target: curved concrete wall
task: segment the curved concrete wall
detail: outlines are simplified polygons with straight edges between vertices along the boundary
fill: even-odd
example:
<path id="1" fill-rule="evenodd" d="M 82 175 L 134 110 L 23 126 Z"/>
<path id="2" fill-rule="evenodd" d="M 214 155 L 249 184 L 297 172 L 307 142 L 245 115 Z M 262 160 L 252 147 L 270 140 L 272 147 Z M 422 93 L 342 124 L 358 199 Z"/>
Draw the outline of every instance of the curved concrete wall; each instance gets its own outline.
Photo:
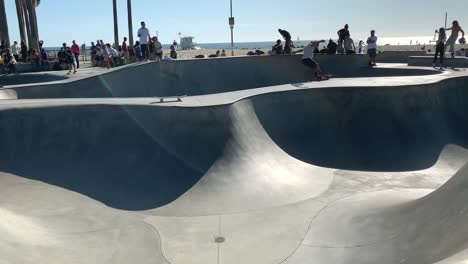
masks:
<path id="1" fill-rule="evenodd" d="M 110 97 L 156 97 L 180 95 L 200 95 L 226 92 L 285 84 L 306 82 L 312 80 L 313 76 L 310 70 L 302 64 L 300 55 L 293 56 L 264 56 L 172 61 L 164 61 L 160 63 L 151 63 L 140 65 L 131 65 L 100 75 L 80 80 L 60 83 L 31 85 L 0 89 L 1 97 L 15 99 L 50 98 L 87 98 Z M 438 73 L 430 70 L 393 68 L 373 69 L 366 67 L 367 59 L 365 55 L 340 56 L 318 55 L 316 58 L 325 72 L 332 74 L 336 77 L 367 77 L 390 76 L 426 75 Z M 11 97 L 15 92 L 17 96 Z"/>
<path id="2" fill-rule="evenodd" d="M 276 143 L 291 155 L 306 162 L 325 167 L 364 171 L 412 171 L 428 168 L 435 163 L 443 147 L 447 144 L 456 144 L 468 148 L 468 139 L 467 84 L 468 78 L 462 77 L 425 85 L 373 88 L 360 87 L 352 88 L 328 88 L 276 93 L 265 96 L 259 96 L 252 99 L 260 120 L 266 130 Z"/>

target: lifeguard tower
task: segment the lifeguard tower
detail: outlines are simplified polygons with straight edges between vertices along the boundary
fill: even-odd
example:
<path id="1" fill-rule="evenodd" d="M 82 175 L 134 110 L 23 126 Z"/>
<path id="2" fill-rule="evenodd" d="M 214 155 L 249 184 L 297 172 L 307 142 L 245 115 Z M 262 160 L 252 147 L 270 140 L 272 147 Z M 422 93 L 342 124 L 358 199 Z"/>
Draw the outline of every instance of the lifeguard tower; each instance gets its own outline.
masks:
<path id="1" fill-rule="evenodd" d="M 196 37 L 186 36 L 181 38 L 181 43 L 180 43 L 182 50 L 190 50 L 195 49 L 195 42 L 194 44 L 193 39 Z"/>

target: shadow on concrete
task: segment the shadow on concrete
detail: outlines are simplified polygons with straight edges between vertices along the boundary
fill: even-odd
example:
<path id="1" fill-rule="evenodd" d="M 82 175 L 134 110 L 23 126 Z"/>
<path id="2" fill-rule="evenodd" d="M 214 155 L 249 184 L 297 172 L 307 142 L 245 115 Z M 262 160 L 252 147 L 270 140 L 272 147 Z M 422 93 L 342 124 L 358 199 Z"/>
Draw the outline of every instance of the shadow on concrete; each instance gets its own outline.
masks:
<path id="1" fill-rule="evenodd" d="M 68 78 L 64 76 L 60 76 L 52 74 L 39 73 L 35 74 L 31 73 L 29 74 L 6 74 L 0 75 L 0 86 L 15 85 L 31 84 L 38 83 L 50 82 L 66 80 Z"/>
<path id="2" fill-rule="evenodd" d="M 443 147 L 448 144 L 454 144 L 468 148 L 468 114 L 466 104 L 468 97 L 466 86 L 466 78 L 458 78 L 436 84 L 406 87 L 384 88 L 336 88 L 303 90 L 272 94 L 252 98 L 258 116 L 266 131 L 281 148 L 294 157 L 311 164 L 332 168 L 362 171 L 411 171 L 429 168 L 436 162 Z"/>
<path id="3" fill-rule="evenodd" d="M 156 208 L 174 201 L 194 185 L 204 174 L 203 169 L 195 169 L 170 153 L 122 108 L 118 106 L 93 106 L 89 107 L 62 107 L 0 111 L 0 170 L 9 173 L 23 177 L 44 182 L 82 194 L 114 208 L 126 210 L 143 210 Z M 205 168 L 209 169 L 209 162 Z"/>

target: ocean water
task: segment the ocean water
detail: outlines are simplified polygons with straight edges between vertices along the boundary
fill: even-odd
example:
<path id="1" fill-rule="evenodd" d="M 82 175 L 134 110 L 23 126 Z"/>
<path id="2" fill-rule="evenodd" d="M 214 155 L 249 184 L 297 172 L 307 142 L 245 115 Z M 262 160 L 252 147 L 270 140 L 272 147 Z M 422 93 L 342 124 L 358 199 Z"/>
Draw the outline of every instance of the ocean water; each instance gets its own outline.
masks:
<path id="1" fill-rule="evenodd" d="M 276 43 L 273 41 L 271 42 L 244 42 L 234 43 L 234 49 L 250 50 L 263 49 L 269 49 Z M 200 43 L 195 46 L 200 48 L 200 49 L 231 50 L 231 43 Z M 310 41 L 305 40 L 301 41 L 293 41 L 296 47 L 302 47 L 308 44 Z M 60 50 L 60 47 L 46 47 L 45 49 L 52 55 Z M 163 44 L 163 49 L 167 50 L 170 48 L 171 44 Z M 86 46 L 86 54 L 89 54 L 90 50 L 90 46 Z"/>
<path id="2" fill-rule="evenodd" d="M 382 46 L 387 44 L 392 45 L 415 45 L 418 43 L 422 45 L 430 45 L 430 42 L 433 41 L 435 36 L 422 36 L 418 37 L 410 37 L 388 38 L 379 38 L 378 45 L 382 45 Z M 253 51 L 257 49 L 269 49 L 275 44 L 275 40 L 270 42 L 238 42 L 234 43 L 234 49 L 251 50 Z M 197 43 L 196 46 L 201 49 L 230 50 L 231 48 L 231 43 Z M 295 41 L 293 40 L 295 47 L 302 47 L 308 44 L 311 40 L 305 40 Z M 60 47 L 46 47 L 46 50 L 52 55 L 60 50 Z M 171 44 L 163 44 L 163 49 L 168 50 Z M 86 48 L 86 54 L 89 54 L 90 47 L 88 45 Z M 363 39 L 354 39 L 356 46 L 358 42 Z M 327 43 L 320 44 L 320 48 L 323 48 Z M 334 41 L 338 41 L 335 38 Z"/>

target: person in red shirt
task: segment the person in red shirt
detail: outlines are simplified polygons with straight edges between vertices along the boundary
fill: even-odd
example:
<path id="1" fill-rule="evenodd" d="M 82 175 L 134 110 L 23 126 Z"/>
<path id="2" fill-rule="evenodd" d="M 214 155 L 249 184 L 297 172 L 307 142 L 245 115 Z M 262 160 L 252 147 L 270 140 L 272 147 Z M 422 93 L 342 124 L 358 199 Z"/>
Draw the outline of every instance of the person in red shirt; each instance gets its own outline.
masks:
<path id="1" fill-rule="evenodd" d="M 122 52 L 124 56 L 124 63 L 126 64 L 128 63 L 129 51 L 127 44 L 127 38 L 125 37 L 124 36 L 124 40 L 122 44 Z"/>
<path id="2" fill-rule="evenodd" d="M 77 64 L 77 68 L 79 68 L 79 63 L 80 49 L 78 45 L 76 44 L 75 40 L 72 41 L 73 45 L 71 46 L 71 50 L 73 54 L 75 57 Z"/>

